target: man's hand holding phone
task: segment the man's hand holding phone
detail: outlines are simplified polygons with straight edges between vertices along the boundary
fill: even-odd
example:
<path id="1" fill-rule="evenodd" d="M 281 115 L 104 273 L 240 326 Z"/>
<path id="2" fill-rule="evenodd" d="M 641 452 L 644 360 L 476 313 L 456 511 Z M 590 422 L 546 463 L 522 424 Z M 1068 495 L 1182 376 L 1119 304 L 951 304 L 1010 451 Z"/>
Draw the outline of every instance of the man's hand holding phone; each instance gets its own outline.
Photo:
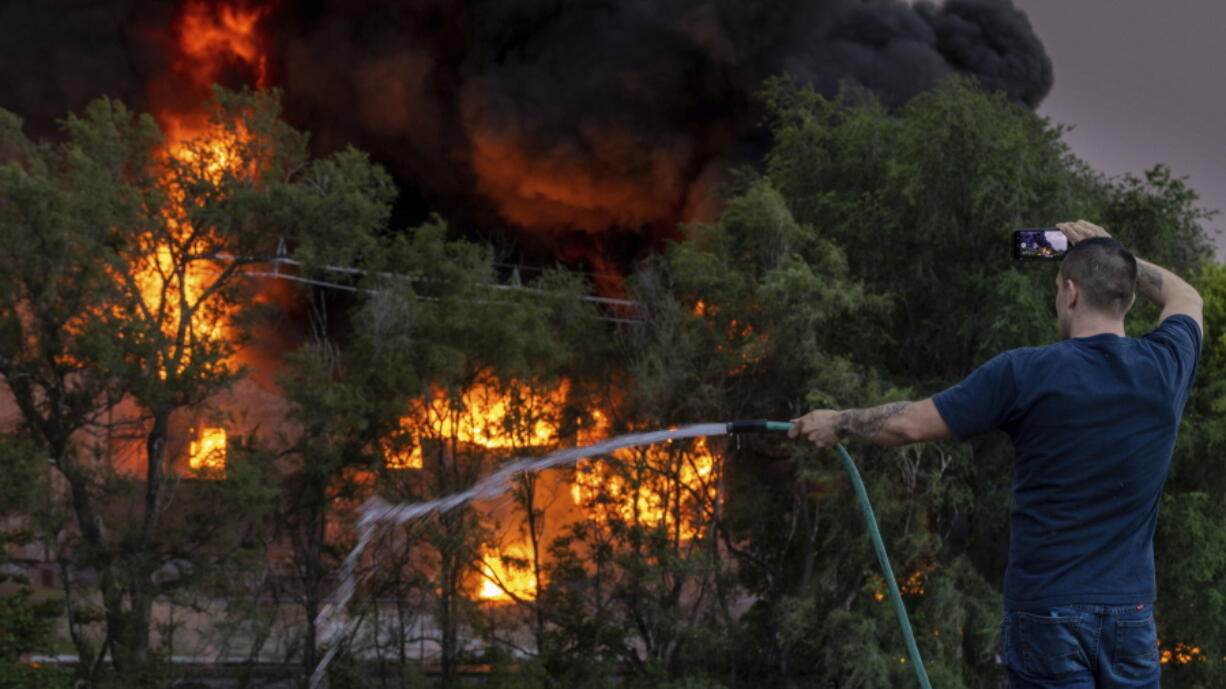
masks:
<path id="1" fill-rule="evenodd" d="M 1084 220 L 1080 220 L 1073 222 L 1058 223 L 1056 226 L 1068 239 L 1070 245 L 1074 245 L 1084 239 L 1095 237 L 1110 237 L 1106 230 L 1099 226 Z"/>

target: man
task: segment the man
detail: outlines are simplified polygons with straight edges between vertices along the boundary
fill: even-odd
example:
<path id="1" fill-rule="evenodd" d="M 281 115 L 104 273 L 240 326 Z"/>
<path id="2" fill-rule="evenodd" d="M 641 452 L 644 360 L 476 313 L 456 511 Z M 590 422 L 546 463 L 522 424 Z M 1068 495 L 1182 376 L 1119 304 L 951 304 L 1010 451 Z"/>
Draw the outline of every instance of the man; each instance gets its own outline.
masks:
<path id="1" fill-rule="evenodd" d="M 1160 670 L 1151 605 L 1156 597 L 1152 543 L 1161 491 L 1168 469 L 1180 418 L 1192 384 L 1203 340 L 1202 301 L 1195 289 L 1169 271 L 1135 258 L 1099 226 L 1082 221 L 1058 225 L 1071 244 L 1057 276 L 1056 310 L 1061 342 L 1044 347 L 1019 348 L 1000 354 L 970 374 L 963 382 L 920 402 L 896 402 L 869 409 L 813 411 L 797 420 L 791 434 L 827 448 L 847 436 L 886 446 L 956 437 L 962 440 L 998 428 L 1011 434 L 1015 452 L 1014 506 L 1010 519 L 1010 549 L 1004 589 L 1005 605 L 1002 639 L 1006 667 L 1014 689 L 1060 686 L 1065 689 L 1121 687 L 1158 687 Z M 1139 339 L 1125 337 L 1124 318 L 1135 298 L 1135 288 L 1162 309 L 1159 328 Z"/>

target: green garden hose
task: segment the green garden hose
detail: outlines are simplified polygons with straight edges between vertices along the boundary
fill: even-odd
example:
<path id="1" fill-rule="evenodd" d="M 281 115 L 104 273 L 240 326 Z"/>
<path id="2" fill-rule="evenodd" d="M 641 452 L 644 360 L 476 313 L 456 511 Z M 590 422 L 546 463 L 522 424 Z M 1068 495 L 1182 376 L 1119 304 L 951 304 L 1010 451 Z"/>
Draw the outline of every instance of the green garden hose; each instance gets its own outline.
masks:
<path id="1" fill-rule="evenodd" d="M 854 461 L 841 444 L 835 444 L 835 448 L 850 478 L 868 528 L 875 552 L 889 589 L 889 595 L 899 622 L 908 654 L 922 689 L 932 689 L 927 676 L 888 556 L 864 485 Z M 792 426 L 790 422 L 777 422 L 761 419 L 730 422 L 727 426 L 728 434 L 735 434 L 772 431 L 778 432 L 791 430 Z"/>

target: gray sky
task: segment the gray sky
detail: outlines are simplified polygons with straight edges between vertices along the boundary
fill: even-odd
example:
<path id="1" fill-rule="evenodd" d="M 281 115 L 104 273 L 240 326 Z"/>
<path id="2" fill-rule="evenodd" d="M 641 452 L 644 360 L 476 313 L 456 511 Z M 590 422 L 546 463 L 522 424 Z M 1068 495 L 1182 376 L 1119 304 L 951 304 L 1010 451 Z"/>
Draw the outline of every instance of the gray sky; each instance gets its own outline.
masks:
<path id="1" fill-rule="evenodd" d="M 1052 59 L 1056 84 L 1038 111 L 1056 122 L 1075 126 L 1065 137 L 1073 150 L 1095 168 L 1108 174 L 1138 173 L 1158 162 L 1168 163 L 1177 176 L 1188 176 L 1190 185 L 1200 193 L 1202 206 L 1226 211 L 1226 44 L 1222 32 L 1226 24 L 1226 1 L 1205 0 L 1014 0 L 1015 5 L 1025 11 Z M 1210 231 L 1217 230 L 1218 259 L 1226 259 L 1226 216 L 1225 212 L 1209 222 Z"/>

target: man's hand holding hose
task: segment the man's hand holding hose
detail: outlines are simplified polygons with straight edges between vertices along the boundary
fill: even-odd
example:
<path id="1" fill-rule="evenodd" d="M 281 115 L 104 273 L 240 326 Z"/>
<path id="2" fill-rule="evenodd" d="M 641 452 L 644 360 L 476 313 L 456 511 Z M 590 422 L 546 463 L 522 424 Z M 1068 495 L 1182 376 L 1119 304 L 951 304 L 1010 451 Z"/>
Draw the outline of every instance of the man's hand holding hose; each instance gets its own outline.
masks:
<path id="1" fill-rule="evenodd" d="M 790 438 L 803 438 L 822 448 L 831 447 L 844 438 L 853 437 L 874 444 L 892 446 L 952 437 L 952 433 L 941 417 L 932 401 L 928 398 L 917 402 L 907 401 L 892 402 L 872 408 L 843 410 L 821 409 L 814 410 L 803 416 L 792 420 L 793 426 L 789 433 Z"/>

